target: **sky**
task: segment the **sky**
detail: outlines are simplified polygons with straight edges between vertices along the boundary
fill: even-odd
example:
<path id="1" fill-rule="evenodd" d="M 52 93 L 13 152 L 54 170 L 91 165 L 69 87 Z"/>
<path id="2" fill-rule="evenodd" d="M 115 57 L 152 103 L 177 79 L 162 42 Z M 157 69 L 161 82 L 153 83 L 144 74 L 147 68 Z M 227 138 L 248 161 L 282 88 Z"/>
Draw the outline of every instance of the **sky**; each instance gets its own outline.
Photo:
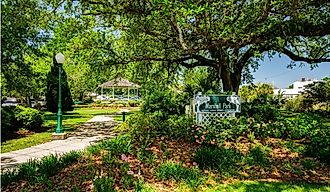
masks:
<path id="1" fill-rule="evenodd" d="M 287 68 L 287 66 L 292 60 L 283 54 L 280 58 L 278 55 L 270 60 L 266 57 L 264 61 L 260 62 L 260 66 L 258 70 L 253 74 L 255 79 L 254 78 L 254 83 L 263 82 L 271 83 L 275 85 L 275 87 L 280 88 L 286 88 L 295 81 L 299 80 L 303 77 L 310 79 L 321 79 L 326 76 L 330 77 L 330 63 L 320 63 L 319 66 L 311 70 L 310 66 L 307 63 L 305 66 L 299 67 L 299 64 L 292 69 Z"/>

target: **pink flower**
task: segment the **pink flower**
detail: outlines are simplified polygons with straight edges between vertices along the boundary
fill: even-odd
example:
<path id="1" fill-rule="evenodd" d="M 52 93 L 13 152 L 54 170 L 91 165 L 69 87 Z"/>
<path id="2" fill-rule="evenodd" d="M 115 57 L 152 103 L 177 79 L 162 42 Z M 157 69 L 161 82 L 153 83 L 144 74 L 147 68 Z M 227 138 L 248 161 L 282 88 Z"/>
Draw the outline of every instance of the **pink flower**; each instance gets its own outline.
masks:
<path id="1" fill-rule="evenodd" d="M 294 163 L 293 166 L 297 168 L 299 165 L 298 163 Z"/>
<path id="2" fill-rule="evenodd" d="M 191 163 L 194 165 L 192 166 L 197 166 L 197 163 L 195 162 Z"/>
<path id="3" fill-rule="evenodd" d="M 121 155 L 121 160 L 124 161 L 128 161 L 129 159 L 129 157 L 128 157 L 124 154 Z"/>
<path id="4" fill-rule="evenodd" d="M 213 141 L 209 142 L 213 145 L 216 143 Z"/>
<path id="5" fill-rule="evenodd" d="M 179 162 L 179 160 L 176 160 L 177 165 Z"/>
<path id="6" fill-rule="evenodd" d="M 205 139 L 204 135 L 201 137 L 203 141 Z"/>
<path id="7" fill-rule="evenodd" d="M 128 171 L 127 172 L 128 175 L 133 175 L 134 173 L 134 172 L 130 170 Z"/>
<path id="8" fill-rule="evenodd" d="M 196 140 L 197 143 L 199 143 L 199 140 Z"/>
<path id="9" fill-rule="evenodd" d="M 198 131 L 199 129 L 200 128 L 195 129 Z"/>
<path id="10" fill-rule="evenodd" d="M 196 136 L 195 134 L 195 138 L 198 138 L 197 134 Z"/>
<path id="11" fill-rule="evenodd" d="M 205 135 L 207 132 L 204 131 L 203 134 Z"/>
<path id="12" fill-rule="evenodd" d="M 161 140 L 164 140 L 164 137 L 161 137 Z"/>

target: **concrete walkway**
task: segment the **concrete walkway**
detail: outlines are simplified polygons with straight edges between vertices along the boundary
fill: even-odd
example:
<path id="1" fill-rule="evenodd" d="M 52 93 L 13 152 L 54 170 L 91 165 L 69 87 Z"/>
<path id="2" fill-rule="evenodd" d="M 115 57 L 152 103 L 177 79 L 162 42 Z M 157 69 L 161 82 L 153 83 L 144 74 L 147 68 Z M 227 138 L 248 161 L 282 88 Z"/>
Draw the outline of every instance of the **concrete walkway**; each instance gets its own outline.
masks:
<path id="1" fill-rule="evenodd" d="M 45 156 L 52 154 L 56 154 L 60 155 L 69 152 L 73 150 L 83 150 L 88 146 L 99 141 L 112 138 L 116 136 L 116 134 L 112 132 L 114 128 L 118 123 L 113 120 L 113 117 L 109 116 L 96 116 L 90 120 L 71 133 L 69 133 L 69 137 L 65 140 L 58 140 L 49 142 L 42 144 L 19 150 L 1 154 L 1 169 L 5 169 L 14 167 L 19 164 L 26 162 L 30 159 L 39 159 Z"/>

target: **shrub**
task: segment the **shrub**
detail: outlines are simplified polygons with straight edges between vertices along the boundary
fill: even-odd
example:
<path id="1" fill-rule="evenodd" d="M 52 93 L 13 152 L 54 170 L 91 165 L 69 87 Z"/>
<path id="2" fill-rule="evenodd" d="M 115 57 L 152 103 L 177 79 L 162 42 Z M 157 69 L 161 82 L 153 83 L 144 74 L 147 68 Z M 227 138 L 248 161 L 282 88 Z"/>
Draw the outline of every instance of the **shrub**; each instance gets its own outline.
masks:
<path id="1" fill-rule="evenodd" d="M 203 147 L 199 149 L 198 149 L 194 158 L 195 162 L 197 162 L 200 168 L 204 169 L 207 168 L 211 169 L 215 169 L 225 174 L 233 174 L 235 171 L 235 165 L 242 160 L 243 155 L 240 153 L 232 149 L 221 148 L 213 147 Z"/>
<path id="2" fill-rule="evenodd" d="M 276 120 L 276 119 L 279 115 L 279 110 L 274 106 L 270 104 L 266 103 L 264 103 L 264 104 L 257 101 L 254 101 L 249 103 L 247 102 L 241 104 L 241 111 L 240 116 L 251 117 L 252 117 L 258 120 L 267 122 Z"/>
<path id="3" fill-rule="evenodd" d="M 20 128 L 25 128 L 29 130 L 32 130 L 39 129 L 43 123 L 43 116 L 41 112 L 35 109 L 31 108 L 26 108 L 21 106 L 17 106 L 15 110 L 15 117 L 17 120 L 19 129 Z"/>
<path id="4" fill-rule="evenodd" d="M 119 156 L 119 155 L 123 154 L 128 153 L 131 151 L 132 147 L 132 139 L 130 135 L 121 135 L 109 140 L 102 141 L 102 142 L 95 145 L 92 145 L 87 148 L 87 152 L 88 152 L 93 155 L 97 155 L 98 154 L 103 150 L 107 150 L 110 154 Z"/>
<path id="5" fill-rule="evenodd" d="M 182 166 L 182 164 L 171 162 L 173 161 L 168 161 L 168 162 L 161 164 L 156 170 L 156 174 L 157 178 L 163 180 L 167 180 L 171 179 L 177 182 L 179 181 L 183 181 L 187 183 L 192 189 L 196 189 L 198 185 L 202 182 L 202 173 L 196 168 L 191 168 L 193 169 L 187 168 Z"/>
<path id="6" fill-rule="evenodd" d="M 17 123 L 17 119 L 16 121 L 14 110 L 15 112 L 15 107 L 11 107 L 7 106 L 8 107 L 2 107 L 1 110 L 1 137 L 4 141 L 8 136 L 8 135 L 15 132 L 20 128 Z"/>
<path id="7" fill-rule="evenodd" d="M 33 180 L 36 176 L 37 175 L 37 171 L 39 164 L 39 162 L 35 160 L 29 160 L 28 162 L 20 164 L 18 167 L 19 172 L 18 174 L 20 178 L 25 178 L 29 180 Z"/>
<path id="8" fill-rule="evenodd" d="M 38 167 L 38 173 L 45 177 L 48 177 L 53 175 L 57 172 L 60 167 L 58 166 L 60 165 L 58 156 L 51 154 L 53 155 L 46 156 L 42 158 Z"/>
<path id="9" fill-rule="evenodd" d="M 163 90 L 155 89 L 151 94 L 146 97 L 142 106 L 141 111 L 144 113 L 148 113 L 161 112 L 165 115 L 163 116 L 165 117 L 169 115 L 180 115 L 185 113 L 185 105 L 189 104 L 189 99 L 188 94 L 179 94 L 172 92 L 174 91 L 167 90 Z"/>
<path id="10" fill-rule="evenodd" d="M 61 167 L 65 167 L 73 163 L 77 162 L 82 155 L 82 153 L 77 151 L 72 151 L 68 153 L 67 153 L 60 157 L 59 162 L 59 163 Z"/>
<path id="11" fill-rule="evenodd" d="M 8 185 L 13 182 L 18 180 L 18 169 L 15 169 L 15 168 L 11 170 L 2 171 L 1 174 L 1 186 L 3 187 Z"/>
<path id="12" fill-rule="evenodd" d="M 150 141 L 153 138 L 158 135 L 169 136 L 175 138 L 190 138 L 191 132 L 192 119 L 184 115 L 179 116 L 177 115 L 172 115 L 165 117 L 162 112 L 151 113 L 145 114 L 141 113 L 137 113 L 130 115 L 128 119 L 124 123 L 120 125 L 119 129 L 130 134 L 137 141 L 141 143 L 145 143 Z"/>
<path id="13" fill-rule="evenodd" d="M 93 183 L 95 188 L 95 191 L 100 192 L 115 192 L 116 190 L 114 188 L 114 179 L 110 177 L 99 177 L 101 178 L 96 178 Z"/>
<path id="14" fill-rule="evenodd" d="M 317 131 L 314 136 L 312 136 L 311 142 L 307 149 L 307 150 L 306 154 L 312 156 L 316 157 L 325 162 L 326 163 L 330 164 L 330 128 L 329 126 L 325 126 L 324 128 Z"/>
<path id="15" fill-rule="evenodd" d="M 264 166 L 268 164 L 269 162 L 267 156 L 269 153 L 270 149 L 268 147 L 257 144 L 250 149 L 249 153 L 246 158 L 248 164 L 253 165 L 260 165 Z"/>

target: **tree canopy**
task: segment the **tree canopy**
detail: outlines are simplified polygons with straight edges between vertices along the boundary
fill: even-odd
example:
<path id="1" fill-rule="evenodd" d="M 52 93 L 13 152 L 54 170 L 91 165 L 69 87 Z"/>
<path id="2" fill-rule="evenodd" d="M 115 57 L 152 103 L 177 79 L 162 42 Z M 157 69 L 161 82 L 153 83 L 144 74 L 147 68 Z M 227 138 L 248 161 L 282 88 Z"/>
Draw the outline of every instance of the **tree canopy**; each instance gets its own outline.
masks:
<path id="1" fill-rule="evenodd" d="M 81 0 L 77 1 L 53 0 L 4 0 L 2 4 L 2 20 L 1 81 L 3 93 L 11 95 L 18 94 L 23 97 L 43 95 L 46 91 L 46 77 L 52 65 L 53 52 L 62 52 L 66 57 L 64 68 L 67 72 L 69 85 L 74 98 L 80 98 L 85 92 L 94 90 L 97 85 L 114 77 L 119 74 L 140 84 L 152 80 L 165 85 L 176 84 L 183 79 L 190 81 L 187 85 L 197 88 L 203 91 L 218 90 L 222 81 L 224 91 L 238 91 L 241 82 L 252 80 L 251 70 L 256 70 L 266 55 L 271 57 L 275 54 L 286 55 L 294 61 L 308 63 L 312 67 L 316 67 L 319 62 L 330 62 L 330 3 L 325 0 L 286 1 L 282 0 L 224 0 L 216 1 L 124 0 L 109 1 L 105 0 Z M 189 75 L 196 75 L 199 79 L 193 80 Z M 141 89 L 148 89 L 155 85 L 147 85 Z M 198 85 L 197 81 L 202 81 L 203 85 Z M 189 69 L 203 67 L 194 71 Z"/>
<path id="2" fill-rule="evenodd" d="M 118 38 L 123 42 L 120 52 L 115 53 L 113 62 L 124 64 L 139 61 L 162 61 L 165 68 L 176 68 L 180 65 L 189 68 L 200 66 L 207 66 L 214 69 L 223 81 L 225 91 L 237 91 L 241 81 L 249 77 L 249 69 L 258 67 L 258 60 L 263 58 L 264 52 L 268 52 L 270 56 L 276 53 L 285 54 L 294 61 L 306 62 L 313 65 L 317 63 L 330 61 L 329 54 L 330 44 L 329 39 L 330 27 L 330 3 L 326 1 L 307 0 L 301 1 L 268 0 L 248 1 L 243 0 L 197 1 L 148 1 L 142 0 L 126 1 L 80 0 L 84 8 L 82 15 L 93 15 L 102 20 L 101 26 L 111 27 L 118 34 Z"/>

